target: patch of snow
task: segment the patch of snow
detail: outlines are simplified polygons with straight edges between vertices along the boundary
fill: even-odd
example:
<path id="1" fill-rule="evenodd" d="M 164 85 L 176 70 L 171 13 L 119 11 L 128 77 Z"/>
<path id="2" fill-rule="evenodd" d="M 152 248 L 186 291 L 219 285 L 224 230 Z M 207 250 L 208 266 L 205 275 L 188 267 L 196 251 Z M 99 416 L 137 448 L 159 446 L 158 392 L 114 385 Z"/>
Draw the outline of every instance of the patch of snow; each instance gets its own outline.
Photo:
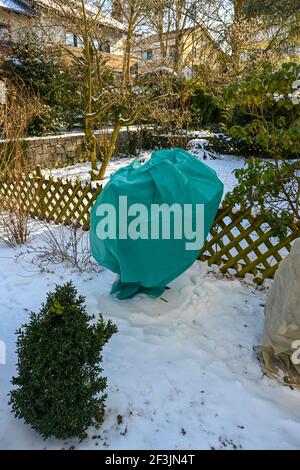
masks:
<path id="1" fill-rule="evenodd" d="M 211 149 L 209 142 L 205 139 L 201 138 L 202 139 L 198 138 L 197 139 L 193 139 L 188 142 L 187 147 L 187 148 L 191 154 L 192 154 L 197 158 L 201 160 L 220 160 L 222 159 L 222 155 L 215 152 Z"/>
<path id="2" fill-rule="evenodd" d="M 100 12 L 101 8 L 97 2 L 86 2 L 85 7 L 88 14 L 92 17 L 97 20 L 100 25 L 108 26 L 115 29 L 125 32 L 127 29 L 126 25 L 122 24 L 122 23 L 101 11 Z M 66 11 L 70 10 L 70 13 L 74 16 L 79 15 L 77 16 L 82 16 L 81 5 L 79 1 L 76 12 L 76 8 L 68 8 L 68 6 L 65 7 Z M 49 6 L 55 10 L 57 9 L 50 0 L 40 0 L 46 7 Z"/>
<path id="3" fill-rule="evenodd" d="M 228 155 L 222 154 L 222 160 L 206 160 L 205 163 L 206 164 L 215 170 L 218 176 L 224 185 L 224 191 L 223 195 L 225 196 L 227 192 L 230 192 L 236 186 L 237 182 L 235 175 L 233 173 L 234 170 L 243 168 L 245 165 L 245 158 L 233 155 Z"/>
<path id="4" fill-rule="evenodd" d="M 299 79 L 295 81 L 292 83 L 292 89 L 299 89 L 300 87 L 300 81 Z"/>
<path id="5" fill-rule="evenodd" d="M 245 163 L 245 159 L 241 157 L 229 155 L 221 155 L 221 160 L 205 160 L 205 164 L 206 164 L 215 170 L 218 176 L 224 184 L 224 196 L 227 192 L 231 191 L 236 184 L 236 179 L 233 173 L 234 169 L 239 169 L 243 167 Z M 83 182 L 90 182 L 90 175 L 91 167 L 89 162 L 85 163 L 80 163 L 62 168 L 49 170 L 43 170 L 43 174 L 46 176 L 50 176 L 58 178 L 66 178 L 72 180 L 80 180 Z M 108 166 L 105 177 L 101 183 L 104 187 L 109 180 L 111 175 L 120 168 L 129 164 L 136 158 L 134 157 L 125 157 L 127 158 L 112 159 Z M 137 159 L 143 163 L 149 159 L 152 153 L 152 149 L 148 151 L 142 151 Z M 100 170 L 101 163 L 99 163 L 98 167 Z"/>
<path id="6" fill-rule="evenodd" d="M 141 77 L 150 77 L 155 75 L 164 74 L 170 75 L 177 76 L 177 74 L 171 67 L 163 66 L 159 66 L 161 67 L 157 67 L 152 70 L 144 72 L 139 75 Z"/>
<path id="7" fill-rule="evenodd" d="M 65 178 L 69 180 L 75 180 L 80 181 L 84 183 L 90 182 L 90 178 L 91 166 L 90 161 L 85 163 L 80 163 L 73 165 L 57 169 L 47 170 L 42 170 L 42 172 L 45 177 L 50 176 L 57 178 Z M 129 165 L 132 161 L 136 159 L 135 157 L 125 157 L 127 158 L 112 159 L 108 165 L 105 177 L 101 182 L 102 185 L 105 186 L 109 180 L 111 175 L 116 171 L 122 167 Z M 151 152 L 145 151 L 140 153 L 139 161 L 145 162 L 150 156 Z M 101 166 L 101 162 L 98 162 L 98 169 L 100 170 Z"/>
<path id="8" fill-rule="evenodd" d="M 115 275 L 105 270 L 100 273 L 77 274 L 62 266 L 57 266 L 48 273 L 29 273 L 22 261 L 16 262 L 14 250 L 0 244 L 0 293 L 2 301 L 0 307 L 0 339 L 5 341 L 7 348 L 7 365 L 0 365 L 1 394 L 0 401 L 0 449 L 67 449 L 74 445 L 76 449 L 234 449 L 300 449 L 300 392 L 281 385 L 265 377 L 253 352 L 253 347 L 261 343 L 264 319 L 263 308 L 266 298 L 265 290 L 234 280 L 225 279 L 218 271 L 209 271 L 206 264 L 198 262 L 172 283 L 159 300 L 141 294 L 130 300 L 120 301 L 108 294 Z M 60 441 L 53 439 L 44 440 L 27 425 L 13 416 L 9 407 L 7 394 L 11 388 L 10 380 L 15 373 L 16 356 L 15 351 L 15 330 L 29 320 L 29 311 L 38 311 L 48 291 L 56 285 L 72 279 L 82 296 L 86 296 L 87 310 L 97 316 L 101 312 L 117 324 L 119 331 L 104 349 L 104 373 L 108 378 L 108 396 L 105 418 L 100 431 L 90 429 L 86 440 L 80 442 L 76 440 Z"/>
<path id="9" fill-rule="evenodd" d="M 199 138 L 205 138 L 209 137 L 211 138 L 215 136 L 215 134 L 209 130 L 201 129 L 203 130 L 199 130 L 189 131 L 188 130 L 187 135 L 192 137 L 193 136 Z"/>
<path id="10" fill-rule="evenodd" d="M 296 105 L 300 104 L 300 90 L 298 89 L 293 92 L 293 93 L 290 97 L 292 104 Z"/>
<path id="11" fill-rule="evenodd" d="M 50 140 L 63 139 L 71 137 L 78 137 L 83 138 L 85 134 L 83 131 L 66 132 L 58 134 L 53 134 L 41 136 L 37 136 L 27 137 L 20 139 L 23 141 L 37 141 Z M 94 135 L 99 136 L 107 134 L 111 134 L 113 131 L 113 127 L 111 126 L 101 130 L 95 130 Z M 129 131 L 130 132 L 137 132 L 140 128 L 137 126 L 123 126 L 120 131 L 121 133 Z M 0 139 L 0 143 L 6 143 L 10 140 L 6 139 Z M 152 127 L 147 127 L 150 128 Z"/>

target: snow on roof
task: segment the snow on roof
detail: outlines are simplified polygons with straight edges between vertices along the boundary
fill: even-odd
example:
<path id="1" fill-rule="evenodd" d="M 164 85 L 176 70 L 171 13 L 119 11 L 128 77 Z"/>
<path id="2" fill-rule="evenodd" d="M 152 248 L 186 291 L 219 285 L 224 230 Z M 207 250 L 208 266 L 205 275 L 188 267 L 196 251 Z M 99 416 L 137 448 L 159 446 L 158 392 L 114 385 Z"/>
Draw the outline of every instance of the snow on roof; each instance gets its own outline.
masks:
<path id="1" fill-rule="evenodd" d="M 90 4 L 86 4 L 86 8 L 88 12 L 92 15 L 98 15 L 99 20 L 99 24 L 120 30 L 121 31 L 126 31 L 126 26 L 120 22 L 106 14 L 102 13 L 99 14 L 98 8 L 95 6 Z M 34 14 L 33 10 L 26 1 L 18 0 L 0 0 L 0 8 L 2 8 L 22 14 Z M 41 3 L 47 7 L 53 7 L 51 0 L 40 0 L 36 2 L 32 1 L 32 5 Z M 78 3 L 79 9 L 81 5 Z M 76 2 L 76 0 L 73 1 Z"/>
<path id="2" fill-rule="evenodd" d="M 102 25 L 117 29 L 121 31 L 126 31 L 126 26 L 120 22 L 115 19 L 104 13 L 99 13 L 99 7 L 90 3 L 86 3 L 86 10 L 91 16 L 94 15 L 98 17 L 98 23 Z M 81 4 L 78 0 L 70 1 L 70 11 L 77 11 L 80 15 L 81 8 Z M 50 0 L 39 0 L 35 3 L 43 4 L 46 7 L 50 8 L 57 9 L 57 6 Z"/>
<path id="3" fill-rule="evenodd" d="M 115 19 L 107 15 L 103 14 L 99 15 L 99 22 L 102 24 L 106 26 L 110 26 L 111 27 L 122 31 L 126 31 L 127 29 L 126 25 L 125 25 L 121 23 Z"/>
<path id="4" fill-rule="evenodd" d="M 3 8 L 17 13 L 26 14 L 32 14 L 32 10 L 24 3 L 20 1 L 14 0 L 0 0 L 0 8 Z"/>
<path id="5" fill-rule="evenodd" d="M 121 30 L 126 31 L 126 26 L 117 20 L 106 14 L 102 13 L 99 16 L 99 23 L 108 26 Z M 98 13 L 98 7 L 87 2 L 86 6 L 87 10 L 91 13 L 97 15 Z"/>

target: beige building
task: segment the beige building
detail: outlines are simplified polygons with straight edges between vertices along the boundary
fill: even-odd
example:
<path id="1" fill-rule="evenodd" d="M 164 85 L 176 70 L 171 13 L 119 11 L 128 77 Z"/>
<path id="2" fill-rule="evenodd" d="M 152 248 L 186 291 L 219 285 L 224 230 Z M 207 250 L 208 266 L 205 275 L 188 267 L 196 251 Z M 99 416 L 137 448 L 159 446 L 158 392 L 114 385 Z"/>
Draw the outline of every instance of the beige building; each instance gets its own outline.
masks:
<path id="1" fill-rule="evenodd" d="M 64 45 L 79 55 L 83 46 L 82 37 L 73 24 L 69 21 L 69 26 L 62 21 L 56 21 L 53 15 L 53 10 L 49 13 L 48 5 L 51 4 L 50 0 L 41 0 L 37 2 L 29 0 L 0 0 L 0 50 L 2 55 L 8 52 L 11 44 L 30 31 L 42 39 L 47 43 L 51 44 L 56 43 Z M 106 65 L 116 72 L 121 72 L 122 68 L 123 46 L 123 38 L 126 31 L 126 26 L 108 15 L 100 14 L 97 20 L 99 31 L 97 43 L 97 47 L 99 51 L 104 57 L 106 61 Z M 91 6 L 87 6 L 88 13 L 92 15 L 97 13 Z M 132 60 L 132 66 L 137 62 Z M 59 10 L 56 15 L 59 17 Z"/>
<path id="2" fill-rule="evenodd" d="M 284 30 L 280 35 L 278 29 L 274 27 L 275 28 L 269 28 L 265 30 L 260 31 L 249 47 L 249 51 L 254 50 L 258 51 L 266 49 L 274 39 L 279 35 L 277 42 L 279 42 L 278 50 L 279 50 L 282 61 L 293 61 L 300 62 L 300 31 L 292 37 L 285 39 L 285 36 L 288 36 Z"/>
<path id="3" fill-rule="evenodd" d="M 139 72 L 142 73 L 161 66 L 166 66 L 188 75 L 186 77 L 192 76 L 194 67 L 210 60 L 218 53 L 215 44 L 205 32 L 199 27 L 194 28 L 187 28 L 178 33 L 173 31 L 164 33 L 161 38 L 156 34 L 143 38 L 136 43 L 133 53 L 137 59 Z"/>

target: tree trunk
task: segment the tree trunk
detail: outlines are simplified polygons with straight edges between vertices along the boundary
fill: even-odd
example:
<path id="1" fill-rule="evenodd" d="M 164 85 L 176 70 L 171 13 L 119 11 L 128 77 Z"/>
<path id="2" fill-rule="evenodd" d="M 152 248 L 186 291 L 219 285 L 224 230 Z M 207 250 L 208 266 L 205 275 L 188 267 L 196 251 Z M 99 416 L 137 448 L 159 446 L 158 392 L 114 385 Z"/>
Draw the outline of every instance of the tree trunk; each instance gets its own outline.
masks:
<path id="1" fill-rule="evenodd" d="M 93 170 L 97 170 L 96 140 L 93 131 L 93 126 L 91 118 L 90 120 L 90 115 L 92 112 L 93 82 L 93 59 L 91 51 L 90 40 L 90 27 L 87 16 L 86 12 L 86 8 L 84 0 L 81 0 L 82 10 L 84 25 L 84 35 L 83 39 L 84 45 L 83 53 L 86 61 L 86 87 L 87 85 L 86 97 L 84 122 L 85 142 L 85 150 L 87 158 L 90 160 L 93 174 Z"/>
<path id="2" fill-rule="evenodd" d="M 163 4 L 158 6 L 158 17 L 157 30 L 160 46 L 161 65 L 166 67 L 167 63 L 167 49 L 165 41 L 164 32 L 164 8 Z"/>
<path id="3" fill-rule="evenodd" d="M 231 56 L 232 68 L 234 72 L 235 79 L 240 75 L 241 69 L 241 53 L 242 55 L 241 41 L 237 34 L 240 29 L 240 22 L 242 18 L 242 7 L 245 0 L 234 0 L 233 4 L 234 8 L 234 15 L 231 35 L 230 42 L 231 44 L 232 54 Z"/>
<path id="4" fill-rule="evenodd" d="M 104 156 L 100 171 L 98 177 L 98 179 L 102 180 L 104 178 L 107 167 L 115 150 L 116 144 L 121 128 L 122 127 L 120 122 L 118 120 L 115 124 L 113 132 L 111 136 L 110 143 L 107 150 L 106 149 L 106 153 Z"/>
<path id="5" fill-rule="evenodd" d="M 183 14 L 184 2 L 181 0 L 177 0 L 175 6 L 175 44 L 174 48 L 173 67 L 174 71 L 177 72 L 179 71 L 182 60 L 183 46 L 182 48 L 183 36 L 182 30 L 185 24 L 181 24 L 183 19 Z"/>
<path id="6" fill-rule="evenodd" d="M 122 72 L 122 89 L 125 90 L 129 82 L 130 78 L 130 60 L 132 41 L 132 37 L 133 33 L 131 24 L 129 24 L 127 34 L 124 54 Z"/>
<path id="7" fill-rule="evenodd" d="M 97 160 L 96 143 L 96 139 L 93 132 L 93 128 L 92 123 L 89 119 L 85 117 L 84 127 L 85 137 L 85 149 L 86 155 L 90 162 L 91 162 L 91 166 L 92 170 L 97 170 Z"/>

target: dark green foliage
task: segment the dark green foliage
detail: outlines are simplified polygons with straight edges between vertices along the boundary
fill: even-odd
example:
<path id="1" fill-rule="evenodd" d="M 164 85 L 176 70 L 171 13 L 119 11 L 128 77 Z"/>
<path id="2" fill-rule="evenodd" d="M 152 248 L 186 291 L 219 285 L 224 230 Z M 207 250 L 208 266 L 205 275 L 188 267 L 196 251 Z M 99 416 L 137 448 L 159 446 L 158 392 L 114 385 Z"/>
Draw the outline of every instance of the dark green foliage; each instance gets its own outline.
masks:
<path id="1" fill-rule="evenodd" d="M 197 86 L 194 90 L 190 98 L 190 110 L 192 115 L 192 119 L 193 123 L 197 123 L 199 125 L 208 125 L 214 123 L 218 123 L 222 121 L 222 110 L 219 101 L 217 97 L 212 95 L 205 92 L 201 86 Z"/>
<path id="2" fill-rule="evenodd" d="M 262 156 L 276 158 L 296 158 L 300 156 L 300 102 L 299 98 L 300 88 L 299 78 L 300 74 L 300 65 L 296 63 L 284 63 L 280 68 L 276 68 L 267 63 L 260 69 L 256 69 L 250 72 L 233 85 L 227 88 L 223 94 L 227 109 L 227 119 L 226 130 L 245 153 L 250 156 Z"/>
<path id="3" fill-rule="evenodd" d="M 59 51 L 49 50 L 34 36 L 28 36 L 18 43 L 14 44 L 11 55 L 4 63 L 2 67 L 2 72 L 4 76 L 8 76 L 13 83 L 16 80 L 30 90 L 41 99 L 43 106 L 41 113 L 30 124 L 28 130 L 28 135 L 41 135 L 47 133 L 55 132 L 58 128 L 65 127 L 70 129 L 78 120 L 78 116 L 82 114 L 83 107 L 80 80 L 80 73 L 75 64 L 67 64 L 66 60 L 63 60 Z"/>
<path id="4" fill-rule="evenodd" d="M 101 315 L 98 323 L 90 323 L 95 318 L 86 312 L 84 297 L 78 296 L 75 288 L 70 281 L 62 286 L 57 286 L 54 292 L 48 293 L 46 303 L 42 305 L 39 314 L 31 313 L 30 322 L 22 327 L 17 333 L 18 375 L 12 379 L 12 383 L 18 387 L 10 393 L 10 403 L 15 416 L 22 419 L 45 438 L 52 437 L 63 439 L 74 437 L 85 438 L 87 427 L 101 422 L 104 412 L 104 404 L 106 396 L 103 392 L 107 384 L 106 378 L 101 375 L 102 371 L 100 366 L 102 359 L 101 350 L 118 328 L 109 320 L 106 324 Z"/>
<path id="5" fill-rule="evenodd" d="M 213 151 L 220 154 L 235 155 L 239 155 L 243 156 L 246 154 L 241 150 L 241 146 L 237 144 L 237 142 L 232 139 L 228 139 L 228 136 L 224 135 L 223 136 L 219 135 L 218 138 L 214 137 L 214 138 L 209 139 L 209 143 Z M 221 132 L 220 128 L 219 130 L 218 128 L 217 132 Z"/>

